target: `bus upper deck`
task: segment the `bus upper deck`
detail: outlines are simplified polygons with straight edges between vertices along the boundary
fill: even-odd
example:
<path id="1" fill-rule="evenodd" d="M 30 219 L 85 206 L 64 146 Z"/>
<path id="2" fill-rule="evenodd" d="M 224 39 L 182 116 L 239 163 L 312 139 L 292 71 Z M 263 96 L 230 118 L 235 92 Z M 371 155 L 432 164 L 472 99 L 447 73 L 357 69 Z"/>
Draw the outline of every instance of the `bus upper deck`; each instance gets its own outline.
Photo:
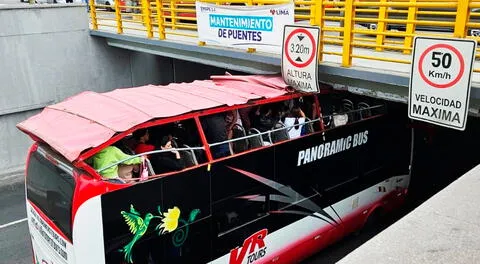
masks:
<path id="1" fill-rule="evenodd" d="M 19 128 L 36 141 L 30 152 L 26 173 L 27 211 L 35 258 L 57 263 L 249 263 L 269 261 L 288 263 L 300 260 L 362 226 L 377 210 L 393 210 L 402 199 L 409 182 L 409 134 L 398 114 L 372 98 L 357 96 L 325 87 L 320 94 L 301 93 L 291 90 L 278 76 L 213 76 L 211 80 L 186 83 L 121 89 L 101 94 L 86 92 L 46 108 L 39 114 L 19 124 Z"/>
<path id="2" fill-rule="evenodd" d="M 373 99 L 362 98 L 359 102 L 354 102 L 343 95 L 336 94 L 336 99 L 323 101 L 326 106 L 321 113 L 318 97 L 310 94 L 296 92 L 291 89 L 277 76 L 212 76 L 212 81 L 196 81 L 192 83 L 172 84 L 165 86 L 148 86 L 116 90 L 102 94 L 91 92 L 84 92 L 65 101 L 45 108 L 42 113 L 18 125 L 18 128 L 30 135 L 36 141 L 46 143 L 71 162 L 91 172 L 89 164 L 83 162 L 109 145 L 116 145 L 124 152 L 132 155 L 101 168 L 92 176 L 101 176 L 102 172 L 135 157 L 158 154 L 172 151 L 159 148 L 161 138 L 154 138 L 156 149 L 148 148 L 140 153 L 135 153 L 135 147 L 138 143 L 139 136 L 135 137 L 135 131 L 142 133 L 149 132 L 149 138 L 162 133 L 172 139 L 173 151 L 180 151 L 185 164 L 191 166 L 217 158 L 211 149 L 221 146 L 228 146 L 228 155 L 266 146 L 307 134 L 325 130 L 343 124 L 382 114 L 385 110 L 383 105 L 372 103 Z M 223 114 L 222 118 L 227 119 L 226 138 L 212 142 L 207 134 L 209 118 L 219 114 Z M 322 93 L 330 93 L 330 98 L 335 97 L 335 92 L 328 86 Z M 150 176 L 155 174 L 150 161 L 149 172 Z M 292 113 L 294 107 L 301 112 Z M 292 124 L 292 120 L 302 124 Z"/>

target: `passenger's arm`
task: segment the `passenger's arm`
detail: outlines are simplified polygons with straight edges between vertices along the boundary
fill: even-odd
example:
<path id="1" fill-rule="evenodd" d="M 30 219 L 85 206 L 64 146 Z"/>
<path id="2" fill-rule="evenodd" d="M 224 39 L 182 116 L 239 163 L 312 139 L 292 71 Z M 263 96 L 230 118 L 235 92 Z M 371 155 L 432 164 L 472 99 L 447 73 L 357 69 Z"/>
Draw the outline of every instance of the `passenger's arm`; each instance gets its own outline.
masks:
<path id="1" fill-rule="evenodd" d="M 175 155 L 176 159 L 180 159 L 181 158 L 180 155 L 179 151 L 175 149 L 173 150 L 170 151 L 170 152 Z"/>
<path id="2" fill-rule="evenodd" d="M 305 118 L 306 116 L 302 109 L 300 108 L 299 107 L 299 111 L 300 117 L 301 117 Z"/>

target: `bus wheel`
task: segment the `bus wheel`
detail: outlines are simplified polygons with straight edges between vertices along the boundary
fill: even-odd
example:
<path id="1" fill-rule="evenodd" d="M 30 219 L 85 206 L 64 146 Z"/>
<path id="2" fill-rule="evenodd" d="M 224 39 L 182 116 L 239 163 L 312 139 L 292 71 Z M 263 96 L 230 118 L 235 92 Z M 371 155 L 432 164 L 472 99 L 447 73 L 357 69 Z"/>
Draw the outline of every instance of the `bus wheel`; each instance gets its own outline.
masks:
<path id="1" fill-rule="evenodd" d="M 381 208 L 377 208 L 369 215 L 367 220 L 363 226 L 363 227 L 358 230 L 354 235 L 373 234 L 382 230 L 385 222 L 385 213 L 383 209 Z"/>

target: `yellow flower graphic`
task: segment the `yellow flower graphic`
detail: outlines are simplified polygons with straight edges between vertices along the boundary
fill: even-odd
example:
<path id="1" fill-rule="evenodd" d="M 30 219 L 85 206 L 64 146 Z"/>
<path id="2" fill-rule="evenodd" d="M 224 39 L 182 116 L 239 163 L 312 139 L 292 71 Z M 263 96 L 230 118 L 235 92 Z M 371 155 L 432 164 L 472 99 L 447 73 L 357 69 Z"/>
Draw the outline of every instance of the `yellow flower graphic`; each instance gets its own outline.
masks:
<path id="1" fill-rule="evenodd" d="M 180 210 L 179 208 L 175 206 L 174 208 L 170 209 L 167 210 L 169 211 L 163 214 L 164 218 L 160 221 L 162 221 L 162 223 L 159 228 L 163 228 L 162 233 L 165 233 L 174 231 L 178 226 L 178 222 L 180 214 Z"/>

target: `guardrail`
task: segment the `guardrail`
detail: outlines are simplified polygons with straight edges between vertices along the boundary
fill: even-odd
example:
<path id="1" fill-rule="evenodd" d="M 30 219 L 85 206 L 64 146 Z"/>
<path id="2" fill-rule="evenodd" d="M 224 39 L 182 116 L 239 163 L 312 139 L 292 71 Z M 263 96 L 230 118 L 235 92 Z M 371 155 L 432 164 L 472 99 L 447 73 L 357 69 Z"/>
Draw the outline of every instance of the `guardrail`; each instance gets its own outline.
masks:
<path id="1" fill-rule="evenodd" d="M 319 62 L 323 60 L 323 55 L 341 56 L 342 66 L 347 67 L 352 66 L 352 59 L 362 59 L 382 61 L 406 64 L 410 64 L 410 60 L 392 55 L 392 51 L 401 54 L 411 54 L 414 36 L 421 36 L 471 38 L 480 40 L 480 1 L 474 0 L 462 0 L 458 1 L 446 0 L 372 0 L 368 1 L 360 0 L 340 0 L 336 1 L 306 0 L 295 0 L 295 23 L 304 23 L 321 27 Z M 101 5 L 94 2 L 100 0 L 90 0 L 90 10 L 92 30 L 101 30 L 108 27 L 115 28 L 118 34 L 140 34 L 148 38 L 157 38 L 162 41 L 172 36 L 178 36 L 187 38 L 193 41 L 198 37 L 197 32 L 195 5 L 195 0 L 141 0 L 124 4 L 117 0 L 113 0 L 113 5 Z M 201 2 L 214 3 L 218 5 L 264 5 L 285 3 L 285 0 L 231 0 L 227 1 L 205 0 Z M 354 52 L 356 48 L 363 48 L 372 49 L 376 51 L 373 55 L 366 55 Z M 341 47 L 340 51 L 324 50 L 324 44 L 335 45 Z M 480 57 L 478 48 L 476 58 Z M 475 72 L 480 72 L 480 69 L 474 69 Z"/>

